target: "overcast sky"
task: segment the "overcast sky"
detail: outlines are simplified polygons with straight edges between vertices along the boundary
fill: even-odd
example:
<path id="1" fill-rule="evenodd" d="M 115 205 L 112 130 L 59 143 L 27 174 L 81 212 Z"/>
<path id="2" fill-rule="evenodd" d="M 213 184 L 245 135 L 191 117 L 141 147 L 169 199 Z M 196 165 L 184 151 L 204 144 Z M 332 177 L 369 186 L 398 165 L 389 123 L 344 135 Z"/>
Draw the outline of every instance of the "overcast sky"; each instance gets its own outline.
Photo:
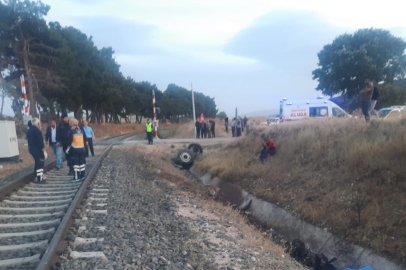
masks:
<path id="1" fill-rule="evenodd" d="M 317 54 L 325 44 L 331 43 L 335 37 L 346 32 L 351 33 L 360 28 L 374 27 L 387 29 L 397 36 L 406 37 L 406 21 L 403 16 L 406 5 L 398 1 L 388 0 L 381 4 L 374 4 L 370 1 L 305 1 L 293 0 L 277 1 L 253 0 L 249 1 L 229 0 L 58 0 L 42 0 L 52 7 L 47 17 L 47 21 L 58 21 L 64 26 L 73 26 L 92 36 L 98 47 L 112 46 L 115 51 L 115 57 L 124 75 L 133 77 L 137 81 L 149 81 L 157 85 L 160 90 L 164 91 L 169 83 L 174 83 L 189 89 L 192 82 L 194 90 L 216 98 L 217 108 L 231 115 L 236 106 L 241 114 L 277 108 L 282 97 L 295 98 L 308 98 L 320 95 L 315 89 L 317 82 L 312 80 L 311 72 L 317 67 Z"/>

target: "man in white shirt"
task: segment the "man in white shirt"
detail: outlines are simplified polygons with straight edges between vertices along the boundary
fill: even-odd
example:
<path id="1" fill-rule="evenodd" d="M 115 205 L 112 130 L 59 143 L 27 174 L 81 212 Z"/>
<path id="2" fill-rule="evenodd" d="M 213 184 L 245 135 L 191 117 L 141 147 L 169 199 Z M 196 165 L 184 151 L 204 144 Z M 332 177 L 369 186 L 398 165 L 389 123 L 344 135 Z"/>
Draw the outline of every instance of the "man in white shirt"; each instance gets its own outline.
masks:
<path id="1" fill-rule="evenodd" d="M 49 142 L 49 146 L 52 147 L 54 153 L 56 157 L 56 168 L 59 169 L 63 167 L 62 154 L 61 148 L 58 142 L 59 140 L 59 134 L 58 130 L 56 126 L 56 122 L 52 119 L 50 127 L 49 125 L 46 132 L 45 140 Z"/>

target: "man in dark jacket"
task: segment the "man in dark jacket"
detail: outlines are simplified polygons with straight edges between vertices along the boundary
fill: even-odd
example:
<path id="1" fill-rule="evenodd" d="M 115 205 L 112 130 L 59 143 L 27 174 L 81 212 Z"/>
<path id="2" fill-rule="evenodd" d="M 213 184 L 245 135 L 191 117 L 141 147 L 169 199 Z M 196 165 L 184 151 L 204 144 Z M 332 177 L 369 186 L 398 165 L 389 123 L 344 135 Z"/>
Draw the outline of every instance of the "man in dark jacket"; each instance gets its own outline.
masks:
<path id="1" fill-rule="evenodd" d="M 40 130 L 40 122 L 38 118 L 34 118 L 31 120 L 31 124 L 29 129 L 26 134 L 28 143 L 29 152 L 33 157 L 35 162 L 34 171 L 34 175 L 36 176 L 35 183 L 42 184 L 47 183 L 43 179 L 43 172 L 44 162 L 47 157 L 47 153 L 44 146 L 43 136 Z"/>
<path id="2" fill-rule="evenodd" d="M 211 131 L 211 137 L 214 138 L 215 138 L 215 120 L 211 120 L 209 121 L 211 125 L 210 133 Z"/>
<path id="3" fill-rule="evenodd" d="M 57 127 L 56 126 L 56 122 L 52 119 L 51 124 L 48 128 L 47 127 L 45 139 L 49 144 L 50 148 L 51 146 L 56 157 L 56 168 L 59 169 L 63 167 L 62 154 L 62 153 L 59 142 L 59 132 Z"/>
<path id="4" fill-rule="evenodd" d="M 68 151 L 68 154 L 66 151 L 70 143 L 69 142 L 69 135 L 71 128 L 69 124 L 69 118 L 67 114 L 68 113 L 63 113 L 61 117 L 62 119 L 61 123 L 59 123 L 58 128 L 59 143 L 62 147 L 64 152 L 68 167 L 69 167 L 69 171 L 68 175 L 73 175 L 73 164 Z"/>
<path id="5" fill-rule="evenodd" d="M 202 120 L 200 128 L 201 132 L 201 138 L 207 138 L 207 126 L 204 120 Z"/>
<path id="6" fill-rule="evenodd" d="M 200 135 L 201 123 L 198 119 L 195 124 L 196 132 L 196 138 L 200 138 Z"/>

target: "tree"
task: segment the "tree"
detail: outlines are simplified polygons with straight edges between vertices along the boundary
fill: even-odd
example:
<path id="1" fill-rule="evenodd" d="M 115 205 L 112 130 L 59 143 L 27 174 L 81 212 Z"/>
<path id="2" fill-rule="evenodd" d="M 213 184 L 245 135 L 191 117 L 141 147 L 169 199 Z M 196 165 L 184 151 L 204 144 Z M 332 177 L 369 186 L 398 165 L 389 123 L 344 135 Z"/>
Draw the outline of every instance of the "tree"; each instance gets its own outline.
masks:
<path id="1" fill-rule="evenodd" d="M 223 111 L 222 111 L 218 113 L 216 117 L 220 119 L 220 120 L 224 120 L 227 116 L 225 112 Z"/>
<path id="2" fill-rule="evenodd" d="M 0 14 L 5 23 L 1 24 L 0 30 L 0 34 L 2 41 L 0 49 L 3 52 L 0 64 L 0 72 L 6 69 L 11 70 L 10 65 L 15 72 L 9 76 L 16 78 L 24 72 L 26 76 L 28 95 L 30 102 L 30 114 L 37 117 L 36 106 L 37 97 L 40 93 L 39 86 L 41 82 L 45 82 L 52 77 L 52 73 L 49 68 L 49 64 L 52 64 L 56 59 L 54 54 L 56 50 L 48 44 L 49 38 L 48 28 L 43 17 L 47 15 L 50 7 L 44 4 L 40 1 L 18 0 L 5 0 L 4 3 L 0 2 Z"/>
<path id="3" fill-rule="evenodd" d="M 123 118 L 129 123 L 129 115 L 137 115 L 137 123 L 141 123 L 142 117 L 152 117 L 152 91 L 155 91 L 156 105 L 162 109 L 158 117 L 163 120 L 168 119 L 177 119 L 181 117 L 192 117 L 191 91 L 171 83 L 164 93 L 157 88 L 155 84 L 148 82 L 136 82 L 130 77 L 125 78 L 120 71 L 120 66 L 115 60 L 113 47 L 97 49 L 91 37 L 72 27 L 63 27 L 57 22 L 50 22 L 48 26 L 44 18 L 47 14 L 50 8 L 39 0 L 35 1 L 25 0 L 0 0 L 0 101 L 6 96 L 14 98 L 12 107 L 17 117 L 21 117 L 22 100 L 21 95 L 20 75 L 25 74 L 28 95 L 30 103 L 30 115 L 37 116 L 37 103 L 41 110 L 41 119 L 54 119 L 62 112 L 73 111 L 76 118 L 81 122 L 85 110 L 87 120 L 93 123 L 111 122 L 120 123 Z M 217 111 L 214 99 L 199 93 L 195 93 L 196 115 L 204 114 L 209 117 L 214 117 Z M 3 107 L 0 102 L 0 113 Z"/>
<path id="4" fill-rule="evenodd" d="M 406 71 L 406 58 L 404 54 L 406 47 L 406 42 L 402 39 L 394 36 L 387 30 L 370 28 L 372 29 L 361 29 L 353 34 L 345 34 L 338 37 L 331 44 L 325 45 L 323 49 L 318 54 L 319 62 L 318 64 L 319 68 L 313 71 L 313 79 L 318 81 L 319 83 L 316 89 L 327 95 L 343 94 L 350 98 L 355 95 L 363 88 L 365 79 L 369 78 L 379 82 L 383 81 L 391 83 L 396 79 L 404 78 Z"/>
<path id="5" fill-rule="evenodd" d="M 396 105 L 405 105 L 406 101 L 406 88 L 403 88 L 391 83 L 386 83 L 378 86 L 380 96 L 376 105 L 376 109 L 380 110 L 379 109 Z"/>

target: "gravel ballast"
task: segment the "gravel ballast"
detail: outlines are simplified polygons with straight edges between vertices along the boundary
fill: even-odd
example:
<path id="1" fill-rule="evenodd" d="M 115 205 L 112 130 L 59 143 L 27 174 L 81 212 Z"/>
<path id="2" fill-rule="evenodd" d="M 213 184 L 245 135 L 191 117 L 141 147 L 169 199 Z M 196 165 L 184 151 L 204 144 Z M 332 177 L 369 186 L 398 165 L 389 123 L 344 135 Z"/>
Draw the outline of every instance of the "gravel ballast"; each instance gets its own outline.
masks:
<path id="1" fill-rule="evenodd" d="M 233 224 L 197 205 L 192 195 L 179 190 L 154 171 L 144 166 L 146 161 L 142 155 L 119 147 L 113 149 L 108 155 L 91 183 L 83 201 L 75 216 L 75 224 L 64 238 L 70 244 L 61 256 L 61 262 L 53 266 L 53 269 L 163 269 L 167 270 L 192 269 L 294 269 L 304 268 L 289 259 L 284 259 L 277 255 L 268 254 L 245 246 L 242 241 L 245 237 Z M 85 252 L 99 251 L 104 253 L 105 258 L 73 259 L 70 255 L 72 251 Z M 103 239 L 92 244 L 74 245 L 75 237 Z M 92 198 L 99 198 L 96 193 L 108 193 L 108 199 L 104 202 L 92 200 Z M 87 210 L 106 210 L 108 215 L 93 213 Z M 95 191 L 95 189 L 108 189 L 108 191 Z M 100 230 L 98 226 L 106 226 L 105 230 Z M 108 205 L 95 205 L 106 202 Z"/>

